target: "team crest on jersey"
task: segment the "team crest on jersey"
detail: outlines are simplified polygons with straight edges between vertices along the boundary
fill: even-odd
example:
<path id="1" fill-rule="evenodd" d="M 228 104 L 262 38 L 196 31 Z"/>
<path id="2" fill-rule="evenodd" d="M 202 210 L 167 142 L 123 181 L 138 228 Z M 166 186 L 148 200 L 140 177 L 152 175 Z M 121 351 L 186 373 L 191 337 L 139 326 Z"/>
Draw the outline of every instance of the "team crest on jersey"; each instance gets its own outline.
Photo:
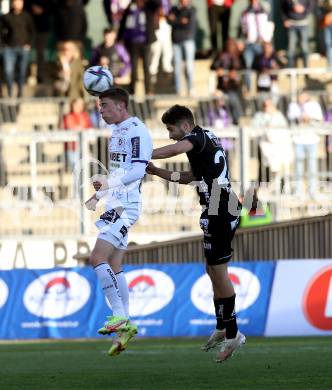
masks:
<path id="1" fill-rule="evenodd" d="M 123 137 L 117 137 L 115 136 L 111 138 L 111 141 L 110 150 L 114 152 L 116 151 L 119 152 L 124 152 L 125 150 L 125 138 Z"/>
<path id="2" fill-rule="evenodd" d="M 200 221 L 200 226 L 203 231 L 206 232 L 208 231 L 209 220 L 204 218 L 201 218 Z"/>

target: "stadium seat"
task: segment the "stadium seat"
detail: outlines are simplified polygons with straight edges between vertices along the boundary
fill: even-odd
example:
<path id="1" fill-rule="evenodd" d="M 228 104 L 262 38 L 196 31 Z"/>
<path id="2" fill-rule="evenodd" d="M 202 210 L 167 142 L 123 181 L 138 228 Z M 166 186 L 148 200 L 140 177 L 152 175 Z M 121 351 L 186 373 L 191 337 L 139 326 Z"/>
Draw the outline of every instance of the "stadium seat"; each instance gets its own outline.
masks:
<path id="1" fill-rule="evenodd" d="M 23 131 L 40 130 L 53 130 L 59 128 L 59 105 L 57 102 L 49 101 L 41 102 L 43 101 L 31 101 L 22 101 L 19 107 L 17 118 L 17 126 Z"/>

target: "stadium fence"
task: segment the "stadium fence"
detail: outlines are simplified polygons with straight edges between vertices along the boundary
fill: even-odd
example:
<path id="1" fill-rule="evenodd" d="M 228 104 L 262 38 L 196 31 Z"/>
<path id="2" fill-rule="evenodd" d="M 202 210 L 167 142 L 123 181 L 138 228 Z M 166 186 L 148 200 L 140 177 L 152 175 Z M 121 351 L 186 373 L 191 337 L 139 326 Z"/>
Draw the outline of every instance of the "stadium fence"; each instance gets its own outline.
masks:
<path id="1" fill-rule="evenodd" d="M 285 260 L 290 259 L 326 259 L 332 257 L 332 214 L 321 217 L 306 218 L 294 221 L 281 222 L 253 228 L 247 228 L 238 230 L 233 241 L 233 257 L 234 261 L 264 260 L 264 261 L 281 259 Z M 136 246 L 129 246 L 126 255 L 126 263 L 131 264 L 157 263 L 160 264 L 177 263 L 202 262 L 204 258 L 202 240 L 202 235 L 200 235 L 169 241 Z"/>
<path id="2" fill-rule="evenodd" d="M 84 200 L 88 199 L 92 190 L 90 179 L 95 174 L 106 174 L 108 165 L 107 144 L 108 130 L 90 130 L 84 131 L 1 132 L 0 136 L 1 165 L 0 210 L 2 223 L 0 230 L 1 236 L 16 235 L 44 235 L 89 234 L 93 233 L 93 222 L 98 215 L 89 213 L 84 206 Z M 146 232 L 175 231 L 189 232 L 195 228 L 200 211 L 196 201 L 194 188 L 163 182 L 147 176 L 147 181 L 142 187 L 144 202 L 143 217 L 135 229 Z M 325 137 L 332 131 L 327 128 L 317 130 L 321 139 L 319 158 L 319 193 L 323 196 L 317 201 L 303 201 L 294 196 L 293 162 L 268 181 L 263 179 L 260 185 L 260 199 L 269 203 L 277 220 L 282 220 L 326 213 L 331 211 L 331 192 L 330 171 L 327 166 L 327 156 L 324 149 Z M 232 149 L 228 155 L 234 190 L 239 194 L 258 181 L 259 166 L 257 157 L 262 130 L 244 127 L 233 128 L 223 130 L 215 130 L 216 134 L 232 143 Z M 65 156 L 65 145 L 69 142 L 76 142 L 79 161 L 72 173 L 69 168 Z M 188 163 L 185 156 L 179 156 L 163 163 L 166 168 L 176 170 L 188 170 Z M 152 131 L 155 147 L 162 146 L 169 142 L 166 133 L 159 130 Z"/>

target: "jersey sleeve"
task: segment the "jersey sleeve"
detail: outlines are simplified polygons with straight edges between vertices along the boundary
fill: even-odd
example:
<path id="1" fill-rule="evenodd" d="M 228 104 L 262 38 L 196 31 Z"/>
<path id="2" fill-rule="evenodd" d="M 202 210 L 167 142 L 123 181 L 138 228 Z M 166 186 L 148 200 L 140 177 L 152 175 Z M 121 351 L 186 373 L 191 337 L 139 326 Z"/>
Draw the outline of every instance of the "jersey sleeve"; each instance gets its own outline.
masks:
<path id="1" fill-rule="evenodd" d="M 152 153 L 153 147 L 152 140 L 150 135 L 145 127 L 141 127 L 135 131 L 134 131 L 131 137 L 131 159 L 132 163 L 143 163 L 148 164 L 149 160 L 151 160 Z"/>
<path id="2" fill-rule="evenodd" d="M 205 146 L 205 142 L 206 142 L 203 132 L 199 132 L 201 133 L 190 133 L 184 136 L 182 140 L 187 140 L 192 143 L 193 147 L 193 151 L 196 153 L 198 153 L 202 152 Z"/>

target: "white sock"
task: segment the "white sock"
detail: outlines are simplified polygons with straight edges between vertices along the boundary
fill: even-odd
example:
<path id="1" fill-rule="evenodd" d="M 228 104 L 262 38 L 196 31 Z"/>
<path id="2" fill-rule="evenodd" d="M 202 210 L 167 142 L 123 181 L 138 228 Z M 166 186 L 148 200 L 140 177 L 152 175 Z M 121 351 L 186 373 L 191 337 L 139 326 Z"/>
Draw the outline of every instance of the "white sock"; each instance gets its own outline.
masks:
<path id="1" fill-rule="evenodd" d="M 113 316 L 117 316 L 126 317 L 124 308 L 122 302 L 122 300 L 118 285 L 117 279 L 109 264 L 105 263 L 101 263 L 94 268 L 98 278 L 100 282 L 105 295 L 112 308 Z"/>
<path id="2" fill-rule="evenodd" d="M 121 295 L 123 306 L 125 313 L 125 315 L 128 319 L 129 317 L 129 290 L 127 282 L 125 275 L 123 271 L 120 271 L 120 272 L 116 274 L 116 276 L 118 283 L 118 287 Z"/>

